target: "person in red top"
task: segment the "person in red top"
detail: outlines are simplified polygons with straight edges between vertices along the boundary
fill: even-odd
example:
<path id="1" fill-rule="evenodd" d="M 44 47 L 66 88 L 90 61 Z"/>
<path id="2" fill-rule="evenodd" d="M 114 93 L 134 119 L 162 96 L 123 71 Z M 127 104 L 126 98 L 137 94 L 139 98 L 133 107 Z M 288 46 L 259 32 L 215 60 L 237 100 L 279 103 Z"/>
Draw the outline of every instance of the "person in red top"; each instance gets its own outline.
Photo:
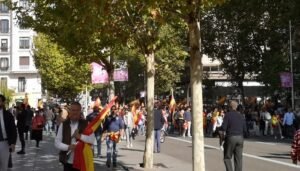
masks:
<path id="1" fill-rule="evenodd" d="M 39 147 L 39 142 L 42 140 L 43 128 L 45 124 L 45 120 L 43 116 L 43 110 L 41 109 L 38 111 L 37 111 L 35 116 L 33 117 L 32 122 L 32 129 L 31 138 L 32 140 L 36 140 L 36 147 Z"/>

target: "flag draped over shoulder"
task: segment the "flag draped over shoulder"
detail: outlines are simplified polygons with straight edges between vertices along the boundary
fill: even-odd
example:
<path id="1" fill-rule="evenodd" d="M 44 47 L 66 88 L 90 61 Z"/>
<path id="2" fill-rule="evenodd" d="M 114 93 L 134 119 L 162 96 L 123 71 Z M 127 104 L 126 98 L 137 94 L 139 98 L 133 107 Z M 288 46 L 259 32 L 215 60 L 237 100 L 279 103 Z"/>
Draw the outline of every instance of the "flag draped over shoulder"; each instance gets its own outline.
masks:
<path id="1" fill-rule="evenodd" d="M 176 102 L 173 95 L 172 95 L 169 106 L 170 112 L 171 113 L 173 114 L 175 110 L 176 106 Z"/>
<path id="2" fill-rule="evenodd" d="M 175 125 L 176 124 L 174 118 L 174 114 L 176 107 L 176 103 L 173 93 L 172 93 L 170 102 L 169 107 L 169 109 L 171 117 L 172 123 Z"/>
<path id="3" fill-rule="evenodd" d="M 139 121 L 139 115 L 138 117 L 139 113 L 138 114 L 137 109 L 139 105 L 139 100 L 137 100 L 139 99 L 135 100 L 130 103 L 131 107 L 131 111 L 133 115 L 133 120 L 135 125 L 137 125 Z"/>
<path id="4" fill-rule="evenodd" d="M 78 142 L 75 149 L 74 156 L 73 167 L 80 170 L 81 171 L 94 171 L 93 155 L 92 151 L 91 144 L 84 143 L 83 141 L 78 141 Z M 92 122 L 90 122 L 83 132 L 84 135 L 89 135 L 95 132 L 95 131 L 108 114 L 110 110 L 110 109 L 114 104 L 115 101 L 117 97 L 116 95 L 109 103 L 97 116 Z"/>

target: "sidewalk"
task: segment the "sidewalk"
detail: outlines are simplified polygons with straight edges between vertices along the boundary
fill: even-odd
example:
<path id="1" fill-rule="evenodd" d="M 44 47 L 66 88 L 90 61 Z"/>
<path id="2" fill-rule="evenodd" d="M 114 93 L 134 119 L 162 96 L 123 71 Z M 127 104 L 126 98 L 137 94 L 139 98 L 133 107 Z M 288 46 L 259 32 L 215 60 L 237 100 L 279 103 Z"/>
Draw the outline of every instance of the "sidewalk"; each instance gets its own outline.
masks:
<path id="1" fill-rule="evenodd" d="M 126 147 L 126 143 L 123 141 L 118 144 L 118 164 L 117 168 L 108 168 L 105 166 L 106 158 L 94 158 L 95 170 L 101 170 L 106 171 L 110 170 L 121 171 L 138 171 L 147 170 L 164 171 L 166 170 L 171 171 L 192 170 L 192 165 L 188 163 L 185 163 L 171 156 L 166 155 L 162 153 L 154 153 L 154 169 L 144 169 L 140 167 L 140 163 L 142 163 L 144 151 L 144 143 L 145 145 L 144 137 L 136 137 L 138 138 L 134 141 L 133 148 L 127 149 Z M 62 165 L 58 161 L 58 150 L 54 146 L 54 136 L 43 135 L 44 140 L 40 144 L 40 148 L 35 148 L 35 141 L 26 141 L 26 155 L 19 155 L 15 153 L 12 154 L 13 164 L 13 168 L 8 170 L 15 171 L 56 171 L 63 170 Z M 102 145 L 102 155 L 106 155 L 106 146 L 104 142 Z M 16 148 L 16 152 L 20 150 L 20 145 L 18 141 Z"/>

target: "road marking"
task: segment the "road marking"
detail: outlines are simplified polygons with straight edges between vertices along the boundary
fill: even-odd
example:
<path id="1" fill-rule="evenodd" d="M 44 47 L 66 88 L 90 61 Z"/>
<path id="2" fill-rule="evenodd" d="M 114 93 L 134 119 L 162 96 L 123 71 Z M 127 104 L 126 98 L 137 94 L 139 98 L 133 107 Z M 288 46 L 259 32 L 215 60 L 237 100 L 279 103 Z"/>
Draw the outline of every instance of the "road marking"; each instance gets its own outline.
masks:
<path id="1" fill-rule="evenodd" d="M 255 141 L 255 143 L 258 143 L 268 145 L 277 145 L 275 143 L 271 143 L 263 142 Z"/>
<path id="2" fill-rule="evenodd" d="M 296 168 L 300 168 L 300 166 L 297 165 L 284 162 L 270 159 L 266 158 L 253 155 L 245 153 L 242 154 L 247 157 L 256 159 L 266 161 L 273 163 L 274 163 L 290 167 Z M 183 142 L 192 143 L 190 140 L 186 140 L 174 137 L 167 137 L 167 138 L 181 141 Z M 217 147 L 209 145 L 205 145 L 205 147 L 211 148 L 213 149 L 220 150 L 220 147 Z"/>

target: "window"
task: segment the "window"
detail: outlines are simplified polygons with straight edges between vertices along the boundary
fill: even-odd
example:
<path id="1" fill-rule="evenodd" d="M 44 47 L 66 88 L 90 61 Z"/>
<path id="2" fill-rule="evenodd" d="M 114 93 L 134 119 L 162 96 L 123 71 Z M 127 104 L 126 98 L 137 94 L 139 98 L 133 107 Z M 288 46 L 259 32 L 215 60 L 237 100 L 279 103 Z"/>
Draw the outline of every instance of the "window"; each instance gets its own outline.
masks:
<path id="1" fill-rule="evenodd" d="M 3 33 L 8 33 L 9 31 L 9 21 L 7 19 L 4 19 L 0 20 L 0 32 Z"/>
<path id="2" fill-rule="evenodd" d="M 7 52 L 8 50 L 8 39 L 1 39 L 1 52 Z"/>
<path id="3" fill-rule="evenodd" d="M 20 0 L 19 2 L 19 6 L 25 8 L 26 8 L 30 5 L 29 4 L 28 0 Z"/>
<path id="4" fill-rule="evenodd" d="M 7 78 L 6 77 L 2 77 L 0 81 L 0 85 L 1 89 L 6 89 L 7 87 Z"/>
<path id="5" fill-rule="evenodd" d="M 210 71 L 210 67 L 208 66 L 203 66 L 203 71 Z"/>
<path id="6" fill-rule="evenodd" d="M 25 77 L 19 77 L 18 80 L 18 92 L 25 92 L 26 81 Z"/>
<path id="7" fill-rule="evenodd" d="M 218 71 L 218 66 L 211 66 L 211 71 Z"/>
<path id="8" fill-rule="evenodd" d="M 19 46 L 20 49 L 29 49 L 30 38 L 28 37 L 20 37 Z"/>
<path id="9" fill-rule="evenodd" d="M 19 24 L 19 28 L 20 30 L 24 30 L 29 29 L 29 28 L 25 26 L 23 22 L 20 21 Z"/>
<path id="10" fill-rule="evenodd" d="M 8 58 L 0 58 L 0 69 L 1 71 L 5 71 L 8 70 L 9 66 L 9 62 Z"/>
<path id="11" fill-rule="evenodd" d="M 29 67 L 30 62 L 29 61 L 29 57 L 27 56 L 21 56 L 19 59 L 20 70 L 21 69 L 28 69 Z"/>
<path id="12" fill-rule="evenodd" d="M 2 2 L 0 2 L 0 13 L 8 13 L 9 11 L 7 6 Z"/>

